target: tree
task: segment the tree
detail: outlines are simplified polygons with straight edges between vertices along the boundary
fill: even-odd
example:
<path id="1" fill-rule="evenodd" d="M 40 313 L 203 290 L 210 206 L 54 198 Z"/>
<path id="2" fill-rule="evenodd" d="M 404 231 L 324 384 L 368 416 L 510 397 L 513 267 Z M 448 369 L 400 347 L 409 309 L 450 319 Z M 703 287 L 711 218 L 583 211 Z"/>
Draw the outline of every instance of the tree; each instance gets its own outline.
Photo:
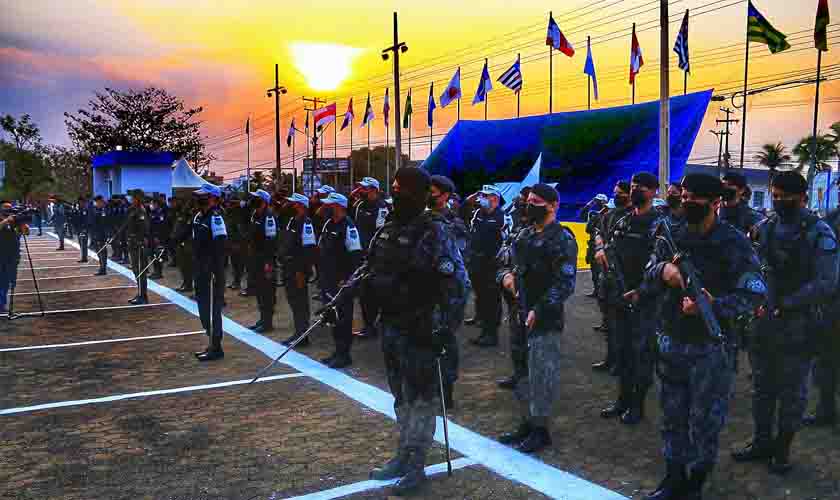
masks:
<path id="1" fill-rule="evenodd" d="M 797 157 L 798 165 L 797 170 L 801 173 L 807 164 L 806 178 L 810 187 L 816 174 L 830 169 L 829 160 L 837 154 L 836 146 L 832 141 L 831 136 L 818 134 L 816 137 L 816 151 L 814 156 L 816 160 L 815 165 L 812 165 L 812 158 L 813 136 L 809 136 L 802 139 L 799 142 L 793 149 L 793 154 Z"/>
<path id="2" fill-rule="evenodd" d="M 65 113 L 65 122 L 70 137 L 78 149 L 91 156 L 113 150 L 120 146 L 127 151 L 170 151 L 190 159 L 198 171 L 209 163 L 213 156 L 207 154 L 200 132 L 201 121 L 197 119 L 204 108 L 187 108 L 182 100 L 163 89 L 151 87 L 141 90 L 120 91 L 106 87 L 104 92 L 95 92 L 95 98 L 89 101 L 87 109 L 79 109 L 76 114 Z"/>
<path id="3" fill-rule="evenodd" d="M 40 147 L 41 139 L 40 131 L 37 125 L 32 122 L 30 114 L 23 114 L 20 119 L 16 119 L 11 115 L 6 114 L 0 118 L 0 127 L 7 133 L 11 135 L 15 146 L 18 150 L 31 149 L 37 149 Z"/>
<path id="4" fill-rule="evenodd" d="M 780 142 L 773 144 L 766 144 L 762 146 L 762 151 L 754 156 L 754 159 L 758 161 L 760 165 L 768 167 L 769 171 L 769 177 L 771 182 L 778 168 L 791 160 L 791 156 L 787 154 L 785 146 Z"/>
<path id="5" fill-rule="evenodd" d="M 92 185 L 90 157 L 86 153 L 73 149 L 60 146 L 47 146 L 44 156 L 48 170 L 51 172 L 54 183 L 52 190 L 66 199 L 75 199 L 80 195 L 89 193 Z"/>
<path id="6" fill-rule="evenodd" d="M 4 183 L 4 190 L 15 197 L 28 200 L 32 194 L 51 185 L 52 179 L 50 172 L 40 152 L 20 149 L 15 144 L 0 142 L 0 158 L 6 162 L 6 177 Z"/>

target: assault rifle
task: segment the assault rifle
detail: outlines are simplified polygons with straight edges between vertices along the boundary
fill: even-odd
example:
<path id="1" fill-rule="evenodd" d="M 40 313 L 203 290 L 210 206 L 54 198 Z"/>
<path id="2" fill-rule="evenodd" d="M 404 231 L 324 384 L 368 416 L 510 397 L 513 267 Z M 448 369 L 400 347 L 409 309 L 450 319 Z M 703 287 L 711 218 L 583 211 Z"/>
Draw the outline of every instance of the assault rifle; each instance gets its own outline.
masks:
<path id="1" fill-rule="evenodd" d="M 623 272 L 618 264 L 618 258 L 615 246 L 608 244 L 603 249 L 606 255 L 608 265 L 606 271 L 613 281 L 614 286 L 613 299 L 616 304 L 624 304 L 628 309 L 632 309 L 632 303 L 624 300 L 624 294 L 629 291 L 626 284 L 626 280 Z"/>
<path id="2" fill-rule="evenodd" d="M 672 256 L 672 261 L 679 269 L 685 283 L 684 294 L 695 302 L 702 320 L 710 337 L 719 342 L 725 341 L 719 322 L 715 316 L 712 304 L 705 293 L 696 269 L 691 260 L 689 254 L 680 250 L 675 244 L 667 221 L 661 221 L 657 226 L 655 232 L 656 239 L 666 244 Z"/>

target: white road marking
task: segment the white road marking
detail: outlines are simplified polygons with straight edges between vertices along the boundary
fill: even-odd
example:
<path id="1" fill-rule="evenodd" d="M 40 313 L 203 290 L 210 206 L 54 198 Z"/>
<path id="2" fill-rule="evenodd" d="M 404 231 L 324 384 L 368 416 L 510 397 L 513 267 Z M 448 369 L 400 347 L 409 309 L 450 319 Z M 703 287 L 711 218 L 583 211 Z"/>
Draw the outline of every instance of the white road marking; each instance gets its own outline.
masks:
<path id="1" fill-rule="evenodd" d="M 248 379 L 234 381 L 169 389 L 132 393 L 89 399 L 49 403 L 22 407 L 12 408 L 0 410 L 0 415 L 11 415 L 49 409 L 104 403 L 129 399 L 141 398 L 151 396 L 164 395 L 227 387 L 247 384 L 252 380 Z M 301 373 L 292 373 L 266 377 L 257 381 L 260 383 L 278 380 L 296 378 L 306 376 Z"/>
<path id="2" fill-rule="evenodd" d="M 50 294 L 62 293 L 81 292 L 85 292 L 105 290 L 125 289 L 130 288 L 136 288 L 136 285 L 125 285 L 121 286 L 117 286 L 96 288 L 79 289 L 59 290 L 40 291 L 41 295 Z M 36 295 L 40 292 L 31 291 L 32 292 L 17 292 L 11 295 L 17 296 L 32 295 Z"/>
<path id="3" fill-rule="evenodd" d="M 328 490 L 287 498 L 286 500 L 331 500 L 370 490 L 378 489 L 393 485 L 399 480 L 394 478 L 393 480 L 383 481 L 369 480 L 346 485 Z M 452 471 L 479 464 L 476 461 L 469 458 L 460 458 L 452 461 Z M 436 475 L 447 472 L 447 467 L 446 462 L 425 467 L 425 471 L 428 476 Z"/>
<path id="4" fill-rule="evenodd" d="M 43 270 L 59 269 L 70 268 L 77 268 L 98 267 L 98 264 L 81 264 L 73 266 L 62 266 L 40 267 L 33 268 L 27 267 L 18 267 L 18 271 L 29 271 L 36 270 L 34 271 Z"/>
<path id="5" fill-rule="evenodd" d="M 143 304 L 121 306 L 112 306 L 106 307 L 86 308 L 55 310 L 49 310 L 43 311 L 45 315 L 72 313 L 80 312 L 99 311 L 118 310 L 140 308 L 155 307 L 173 305 L 175 304 L 172 302 L 165 302 L 161 303 Z M 29 312 L 15 313 L 15 317 L 40 316 L 43 314 L 39 311 L 27 311 Z M 0 316 L 1 317 L 8 317 L 7 313 Z"/>
<path id="6" fill-rule="evenodd" d="M 48 349 L 82 346 L 89 345 L 144 340 L 165 338 L 183 336 L 187 336 L 205 333 L 203 329 L 199 331 L 183 332 L 179 333 L 165 334 L 137 337 L 122 338 L 99 340 L 78 342 L 74 343 L 56 344 L 43 345 L 8 348 L 0 348 L 0 352 L 13 352 Z"/>
<path id="7" fill-rule="evenodd" d="M 568 500 L 627 500 L 623 495 L 552 466 L 536 458 L 517 451 L 450 421 L 449 426 L 449 435 L 452 448 L 508 479 L 521 483 L 548 496 Z M 364 405 L 395 420 L 393 396 L 379 388 L 360 381 L 340 371 L 332 369 L 292 350 L 284 359 L 285 364 L 314 379 L 342 393 Z M 223 314 L 223 329 L 233 337 L 263 353 L 272 360 L 286 350 L 285 346 L 245 328 Z M 192 314 L 198 317 L 197 303 L 168 288 L 149 280 L 148 289 L 166 298 Z M 108 266 L 132 280 L 134 275 L 126 268 L 109 260 Z M 435 438 L 438 442 L 443 442 L 443 430 L 442 419 L 438 416 Z"/>
<path id="8" fill-rule="evenodd" d="M 63 279 L 89 278 L 101 278 L 106 276 L 88 275 L 75 275 L 71 276 L 47 277 L 38 278 L 38 281 L 52 280 Z M 23 281 L 32 281 L 32 278 L 18 278 L 16 281 L 18 282 Z"/>

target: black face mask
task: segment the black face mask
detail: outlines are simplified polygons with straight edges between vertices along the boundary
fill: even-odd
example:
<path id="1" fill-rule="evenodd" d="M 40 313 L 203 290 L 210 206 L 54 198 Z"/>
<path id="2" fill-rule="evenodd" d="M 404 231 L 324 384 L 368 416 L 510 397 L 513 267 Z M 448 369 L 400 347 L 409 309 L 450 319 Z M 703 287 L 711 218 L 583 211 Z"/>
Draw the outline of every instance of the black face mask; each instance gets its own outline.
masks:
<path id="1" fill-rule="evenodd" d="M 615 196 L 614 200 L 617 207 L 622 207 L 622 208 L 627 206 L 629 200 L 629 196 L 624 194 L 620 194 L 622 195 L 615 195 Z"/>
<path id="2" fill-rule="evenodd" d="M 393 192 L 392 196 L 394 207 L 394 217 L 406 223 L 422 213 L 427 205 L 425 197 L 413 196 L 406 193 L 398 192 Z"/>
<path id="3" fill-rule="evenodd" d="M 796 215 L 799 211 L 800 206 L 798 201 L 794 200 L 773 200 L 773 209 L 780 217 L 784 219 L 792 217 Z"/>
<path id="4" fill-rule="evenodd" d="M 667 198 L 667 203 L 670 208 L 675 210 L 680 208 L 682 204 L 682 200 L 681 195 L 669 195 Z"/>
<path id="5" fill-rule="evenodd" d="M 686 219 L 689 224 L 700 224 L 707 217 L 711 210 L 710 204 L 704 204 L 693 202 L 686 202 L 682 204 Z"/>
<path id="6" fill-rule="evenodd" d="M 634 207 L 642 207 L 646 203 L 647 199 L 645 194 L 643 191 L 635 190 L 631 192 L 631 202 Z"/>
<path id="7" fill-rule="evenodd" d="M 736 199 L 737 196 L 737 192 L 736 188 L 724 188 L 722 193 L 722 197 L 723 201 L 730 202 Z"/>
<path id="8" fill-rule="evenodd" d="M 432 210 L 433 210 L 437 209 L 440 197 L 430 196 L 427 203 L 427 207 Z"/>
<path id="9" fill-rule="evenodd" d="M 548 208 L 544 205 L 540 206 L 528 203 L 526 207 L 526 214 L 529 222 L 534 223 L 540 223 L 544 221 L 548 213 Z"/>

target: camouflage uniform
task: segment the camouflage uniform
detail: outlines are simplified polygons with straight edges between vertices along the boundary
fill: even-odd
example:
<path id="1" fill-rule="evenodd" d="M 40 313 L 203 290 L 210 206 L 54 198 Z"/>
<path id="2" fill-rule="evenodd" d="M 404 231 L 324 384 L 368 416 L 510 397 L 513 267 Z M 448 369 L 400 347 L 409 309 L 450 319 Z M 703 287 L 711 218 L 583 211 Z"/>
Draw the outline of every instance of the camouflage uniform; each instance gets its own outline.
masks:
<path id="1" fill-rule="evenodd" d="M 663 412 L 662 433 L 664 457 L 669 463 L 690 469 L 703 468 L 707 471 L 717 462 L 719 435 L 726 421 L 734 377 L 734 351 L 730 342 L 722 343 L 710 337 L 700 317 L 682 314 L 681 306 L 684 295 L 682 291 L 667 287 L 661 278 L 664 267 L 673 258 L 665 243 L 658 242 L 645 274 L 645 291 L 662 303 L 663 332 L 658 338 L 660 391 L 659 397 Z M 687 252 L 702 279 L 702 284 L 714 298 L 713 304 L 716 316 L 726 337 L 731 339 L 734 334 L 733 327 L 737 318 L 751 313 L 765 298 L 766 288 L 760 273 L 760 263 L 747 238 L 730 224 L 718 222 L 706 236 L 689 232 L 686 226 L 679 226 L 673 233 L 675 243 L 683 251 Z"/>
<path id="2" fill-rule="evenodd" d="M 574 293 L 576 282 L 577 245 L 573 233 L 557 222 L 546 226 L 541 232 L 532 227 L 521 230 L 514 241 L 512 249 L 512 268 L 501 269 L 497 274 L 497 280 L 500 284 L 508 273 L 515 274 L 520 305 L 526 311 L 535 311 L 536 323 L 528 333 L 528 356 L 527 360 L 528 376 L 519 380 L 515 392 L 522 405 L 522 418 L 532 427 L 546 429 L 548 420 L 551 415 L 559 379 L 559 367 L 561 361 L 560 338 L 565 322 L 564 302 Z"/>

